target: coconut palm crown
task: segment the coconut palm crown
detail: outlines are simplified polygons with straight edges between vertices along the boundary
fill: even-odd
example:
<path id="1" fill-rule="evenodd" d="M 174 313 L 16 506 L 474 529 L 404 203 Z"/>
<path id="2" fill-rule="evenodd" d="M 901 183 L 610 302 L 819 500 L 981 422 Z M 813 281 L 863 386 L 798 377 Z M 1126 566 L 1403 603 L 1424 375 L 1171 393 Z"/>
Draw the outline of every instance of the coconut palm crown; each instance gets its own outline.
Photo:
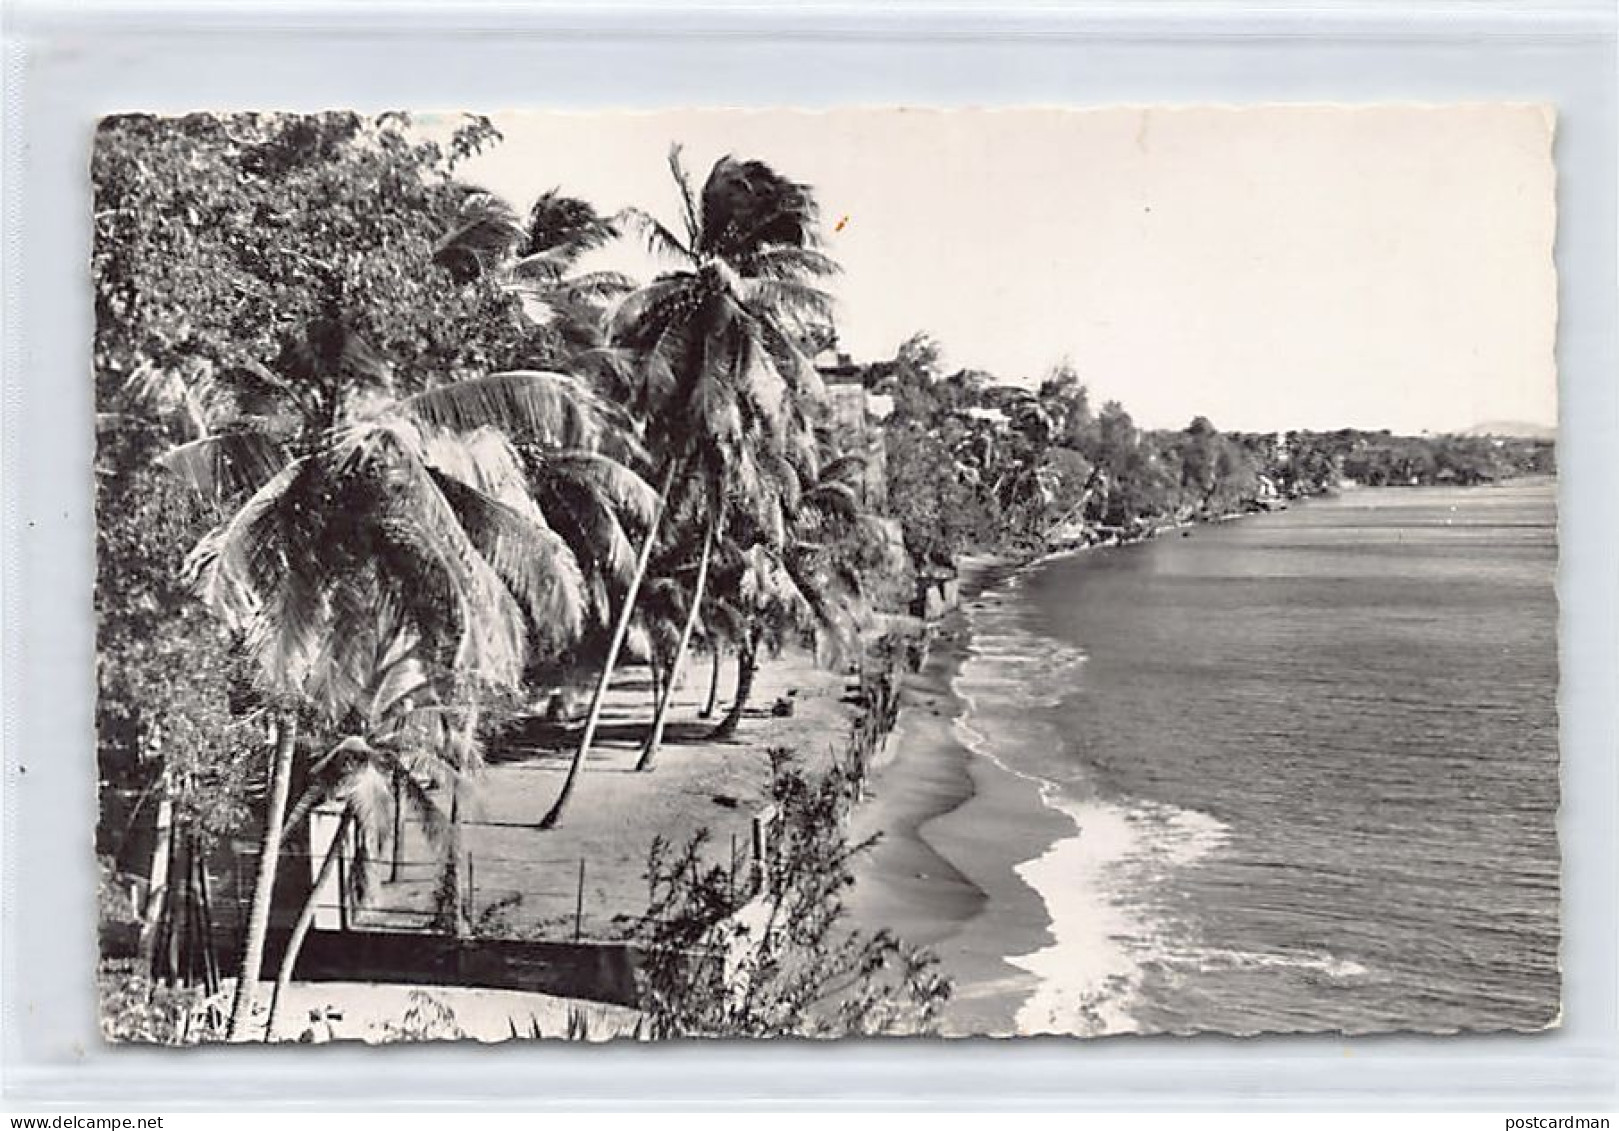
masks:
<path id="1" fill-rule="evenodd" d="M 647 441 L 656 459 L 683 464 L 683 476 L 699 476 L 714 502 L 753 508 L 767 530 L 781 530 L 773 510 L 802 483 L 815 480 L 816 454 L 813 424 L 824 408 L 825 392 L 804 343 L 831 322 L 831 298 L 815 282 L 836 272 L 836 265 L 817 248 L 816 208 L 811 192 L 759 162 L 723 157 L 714 165 L 700 195 L 694 194 L 675 146 L 668 161 L 680 195 L 685 234 L 683 238 L 646 213 L 628 210 L 623 222 L 642 231 L 652 249 L 679 265 L 623 301 L 612 324 L 616 343 L 632 351 L 640 362 L 624 395 L 633 412 L 649 422 Z"/>
<path id="2" fill-rule="evenodd" d="M 784 546 L 802 485 L 816 480 L 815 420 L 823 411 L 825 394 L 804 343 L 831 320 L 831 299 L 815 282 L 836 272 L 836 265 L 817 248 L 817 211 L 811 191 L 760 162 L 723 157 L 712 167 L 700 193 L 694 190 L 676 145 L 668 157 L 682 212 L 681 236 L 645 211 L 626 210 L 621 222 L 640 231 L 654 252 L 674 260 L 677 267 L 624 299 L 612 322 L 613 341 L 635 359 L 614 396 L 646 423 L 645 442 L 660 471 L 659 496 L 666 511 L 675 492 L 700 493 L 705 527 L 696 576 L 705 577 L 716 542 L 723 541 L 736 511 L 772 545 Z M 560 821 L 595 734 L 605 693 L 656 540 L 649 534 L 566 781 L 542 828 Z M 668 671 L 668 683 L 676 680 L 704 595 L 691 597 L 686 625 Z"/>
<path id="3" fill-rule="evenodd" d="M 516 687 L 532 647 L 559 652 L 579 636 L 592 600 L 585 569 L 529 490 L 534 458 L 524 460 L 518 445 L 591 457 L 609 445 L 616 417 L 588 388 L 564 374 L 519 370 L 417 387 L 401 396 L 402 379 L 356 334 L 336 320 L 315 324 L 289 341 L 275 362 L 215 374 L 206 399 L 216 407 L 212 432 L 168 451 L 162 462 L 220 505 L 225 517 L 199 541 L 186 563 L 205 601 L 242 639 L 266 699 L 277 706 L 269 810 L 230 1032 L 240 1033 L 257 984 L 300 722 L 309 718 L 334 727 L 362 700 L 378 661 L 378 641 L 399 642 L 429 676 L 475 685 Z M 627 500 L 634 474 L 618 466 L 611 474 Z"/>
<path id="4" fill-rule="evenodd" d="M 266 691 L 340 715 L 360 690 L 346 676 L 368 668 L 356 651 L 369 648 L 376 634 L 411 637 L 427 665 L 510 686 L 518 679 L 530 645 L 560 650 L 578 634 L 591 601 L 583 570 L 567 539 L 553 527 L 529 490 L 529 474 L 542 459 L 588 467 L 630 509 L 644 509 L 644 488 L 625 467 L 597 453 L 612 426 L 609 414 L 585 387 L 563 374 L 522 371 L 448 383 L 404 397 L 389 397 L 383 380 L 348 382 L 340 402 L 314 421 L 298 414 L 290 428 L 263 414 L 237 414 L 214 434 L 173 449 L 163 461 L 207 494 L 246 498 L 196 546 L 188 563 L 207 602 L 244 636 Z M 290 389 L 342 384 L 347 359 L 364 349 L 341 334 L 313 352 L 320 382 L 288 383 Z M 524 457 L 514 442 L 547 455 Z"/>

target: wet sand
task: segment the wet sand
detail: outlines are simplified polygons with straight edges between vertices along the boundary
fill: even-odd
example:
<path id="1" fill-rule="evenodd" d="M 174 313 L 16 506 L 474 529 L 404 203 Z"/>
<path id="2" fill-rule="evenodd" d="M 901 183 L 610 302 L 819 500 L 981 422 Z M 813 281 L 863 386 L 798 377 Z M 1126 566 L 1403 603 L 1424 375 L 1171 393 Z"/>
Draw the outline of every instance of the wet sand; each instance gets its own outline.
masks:
<path id="1" fill-rule="evenodd" d="M 1008 772 L 965 746 L 955 723 L 968 706 L 956 693 L 952 682 L 972 652 L 966 605 L 1013 570 L 1013 563 L 984 557 L 961 563 L 962 606 L 943 617 L 924 669 L 907 681 L 899 720 L 870 782 L 867 801 L 855 812 L 851 829 L 857 838 L 879 833 L 882 839 L 860 860 L 848 906 L 857 924 L 868 931 L 886 926 L 907 941 L 933 949 L 957 991 L 941 1018 L 941 1031 L 948 1036 L 1014 1034 L 1018 1010 L 1039 985 L 1035 976 L 1007 960 L 1044 949 L 1054 941 L 1044 900 L 1016 872 L 1018 866 L 1038 858 L 1060 839 L 1074 835 L 1072 823 L 1045 805 L 1034 782 Z"/>

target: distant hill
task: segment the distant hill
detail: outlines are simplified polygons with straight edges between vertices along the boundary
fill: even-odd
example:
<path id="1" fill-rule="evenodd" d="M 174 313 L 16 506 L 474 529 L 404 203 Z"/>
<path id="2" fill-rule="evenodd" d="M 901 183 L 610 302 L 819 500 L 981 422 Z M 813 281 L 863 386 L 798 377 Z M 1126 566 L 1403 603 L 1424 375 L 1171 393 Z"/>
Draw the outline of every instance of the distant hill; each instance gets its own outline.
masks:
<path id="1" fill-rule="evenodd" d="M 1544 440 L 1555 440 L 1556 430 L 1554 426 L 1515 421 L 1492 421 L 1474 425 L 1459 432 L 1459 435 L 1472 437 L 1489 436 Z"/>

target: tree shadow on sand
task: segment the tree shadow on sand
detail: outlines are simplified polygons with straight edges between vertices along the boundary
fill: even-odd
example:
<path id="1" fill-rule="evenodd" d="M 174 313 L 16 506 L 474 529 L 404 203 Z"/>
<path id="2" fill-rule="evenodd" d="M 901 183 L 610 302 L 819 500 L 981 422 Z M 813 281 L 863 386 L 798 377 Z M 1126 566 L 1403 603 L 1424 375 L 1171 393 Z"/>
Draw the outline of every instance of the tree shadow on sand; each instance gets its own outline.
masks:
<path id="1" fill-rule="evenodd" d="M 582 722 L 559 722 L 532 715 L 516 721 L 490 743 L 485 753 L 485 762 L 490 765 L 511 764 L 520 762 L 565 763 L 572 757 L 583 728 Z M 603 752 L 640 747 L 651 729 L 651 722 L 642 715 L 620 713 L 616 719 L 609 713 L 597 730 L 595 743 Z M 719 746 L 745 745 L 753 739 L 741 732 L 719 739 L 712 737 L 715 720 L 671 721 L 665 728 L 664 745 L 676 746 L 708 744 Z M 772 717 L 770 707 L 747 708 L 743 714 L 744 721 Z M 621 772 L 636 772 L 628 765 Z"/>

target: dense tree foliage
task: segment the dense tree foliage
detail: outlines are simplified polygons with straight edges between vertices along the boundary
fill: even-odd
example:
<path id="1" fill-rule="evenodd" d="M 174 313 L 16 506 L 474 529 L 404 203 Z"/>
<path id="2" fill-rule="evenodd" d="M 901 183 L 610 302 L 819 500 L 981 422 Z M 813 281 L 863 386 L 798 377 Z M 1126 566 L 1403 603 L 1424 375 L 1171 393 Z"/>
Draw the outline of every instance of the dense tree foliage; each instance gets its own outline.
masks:
<path id="1" fill-rule="evenodd" d="M 497 286 L 462 283 L 433 265 L 458 197 L 450 175 L 455 162 L 495 137 L 488 123 L 470 119 L 446 149 L 411 139 L 406 120 L 338 114 L 293 118 L 244 114 L 169 119 L 129 115 L 107 119 L 99 128 L 93 160 L 95 195 L 95 374 L 100 438 L 97 461 L 100 754 L 104 780 L 122 785 L 141 778 L 142 752 L 187 759 L 211 784 L 194 796 L 215 799 L 225 812 L 200 817 L 229 824 L 242 790 L 222 786 L 240 776 L 239 730 L 221 724 L 231 711 L 229 635 L 209 620 L 181 575 L 181 561 L 219 511 L 190 500 L 152 461 L 169 448 L 211 434 L 226 417 L 254 417 L 267 434 L 295 428 L 338 409 L 307 383 L 295 390 L 310 411 L 285 420 L 267 411 L 267 372 L 306 328 L 340 321 L 385 366 L 384 385 L 475 373 L 519 360 L 524 335 L 511 296 Z M 214 504 L 223 504 L 258 469 L 246 441 L 221 457 Z"/>
<path id="2" fill-rule="evenodd" d="M 539 501 L 570 485 L 572 497 L 551 511 L 578 535 L 580 485 L 593 485 L 619 517 L 634 511 L 634 474 L 611 460 L 636 444 L 613 442 L 620 418 L 584 384 L 564 376 L 511 368 L 572 353 L 556 319 L 534 317 L 534 295 L 567 294 L 569 325 L 584 321 L 564 271 L 572 248 L 589 239 L 590 216 L 552 200 L 523 227 L 504 203 L 452 177 L 457 162 L 497 137 L 486 120 L 468 119 L 443 147 L 421 140 L 405 118 L 337 115 L 108 119 L 96 145 L 96 362 L 103 513 L 152 505 L 165 512 L 145 533 L 107 522 L 99 606 L 112 652 L 103 677 L 104 761 L 128 761 L 132 733 L 137 763 L 156 733 L 189 734 L 184 724 L 200 710 L 215 709 L 204 743 L 216 782 L 263 780 L 265 757 L 241 757 L 232 740 L 256 716 L 274 737 L 260 868 L 231 1028 L 237 1030 L 256 980 L 292 776 L 322 748 L 375 735 L 355 728 L 375 703 L 369 689 L 402 677 L 415 703 L 435 702 L 463 736 L 478 724 L 485 690 L 516 686 L 532 648 L 559 653 L 576 639 L 600 590 L 600 554 L 575 557 L 579 541 L 557 533 Z M 163 651 L 145 645 L 135 617 L 154 607 L 176 627 L 200 615 L 181 585 L 181 562 L 216 623 Z M 153 481 L 152 457 L 196 492 L 196 507 L 173 506 L 171 486 Z M 237 690 L 212 677 L 237 658 L 252 684 Z M 178 705 L 141 689 L 189 678 Z M 233 791 L 212 787 L 200 794 L 229 805 Z M 174 793 L 177 758 L 164 765 Z M 126 591 L 148 578 L 150 594 Z"/>
<path id="3" fill-rule="evenodd" d="M 495 714 L 544 690 L 524 683 L 598 661 L 604 689 L 628 627 L 636 625 L 668 687 L 694 637 L 735 650 L 745 674 L 720 732 L 736 728 L 759 654 L 800 632 L 845 630 L 860 619 L 863 573 L 877 561 L 848 462 L 823 449 L 823 393 L 811 353 L 833 336 L 830 301 L 815 283 L 836 268 L 819 250 L 812 193 L 760 162 L 721 158 L 697 190 L 672 152 L 681 222 L 669 227 L 634 209 L 611 219 L 553 189 L 523 211 L 456 176 L 461 161 L 499 139 L 489 121 L 469 117 L 440 145 L 403 115 L 246 115 L 108 119 L 97 136 L 95 258 L 103 776 L 109 787 L 177 803 L 186 834 L 263 832 L 229 1032 L 240 1036 L 251 1013 L 282 845 L 320 804 L 337 805 L 339 837 L 322 850 L 321 877 L 351 835 L 363 856 L 407 807 L 444 842 L 447 878 L 456 875 L 457 799 Z M 674 265 L 647 285 L 578 264 L 631 227 Z M 310 894 L 277 978 L 285 986 L 315 908 Z M 669 699 L 660 695 L 641 766 L 651 768 Z M 544 825 L 558 818 L 591 740 L 586 726 L 573 772 Z"/>
<path id="4" fill-rule="evenodd" d="M 944 563 L 965 550 L 1032 548 L 1144 536 L 1162 525 L 1204 520 L 1282 505 L 1288 499 L 1330 491 L 1349 483 L 1371 486 L 1470 485 L 1555 470 L 1550 441 L 1462 435 L 1409 437 L 1355 430 L 1275 434 L 1223 433 L 1207 417 L 1195 417 L 1183 431 L 1142 430 L 1117 400 L 1093 410 L 1088 390 L 1071 366 L 1059 366 L 1035 388 L 1004 384 L 979 371 L 942 372 L 937 343 L 921 333 L 903 344 L 893 359 L 864 367 L 860 377 L 870 391 L 892 397 L 894 410 L 885 425 L 889 507 L 903 527 L 907 548 L 916 564 Z"/>
<path id="5" fill-rule="evenodd" d="M 627 296 L 613 316 L 611 341 L 627 353 L 630 364 L 612 373 L 611 395 L 640 419 L 659 485 L 657 506 L 628 588 L 565 783 L 541 827 L 555 827 L 565 812 L 597 732 L 605 696 L 660 534 L 676 545 L 695 541 L 695 560 L 664 684 L 638 768 L 650 769 L 657 754 L 673 686 L 702 611 L 710 575 L 715 556 L 743 562 L 736 578 L 757 577 L 753 564 L 784 555 L 803 493 L 819 474 L 814 420 L 823 410 L 824 391 L 805 345 L 810 333 L 831 323 L 831 300 L 816 284 L 837 268 L 819 249 L 818 213 L 810 190 L 760 162 L 721 157 L 697 190 L 674 146 L 668 159 L 681 219 L 673 228 L 647 212 L 631 208 L 624 217 L 673 268 Z M 752 590 L 741 584 L 728 593 L 731 606 L 742 610 L 744 668 L 757 647 L 747 608 Z M 685 519 L 684 529 L 663 529 L 663 517 L 670 509 Z"/>

